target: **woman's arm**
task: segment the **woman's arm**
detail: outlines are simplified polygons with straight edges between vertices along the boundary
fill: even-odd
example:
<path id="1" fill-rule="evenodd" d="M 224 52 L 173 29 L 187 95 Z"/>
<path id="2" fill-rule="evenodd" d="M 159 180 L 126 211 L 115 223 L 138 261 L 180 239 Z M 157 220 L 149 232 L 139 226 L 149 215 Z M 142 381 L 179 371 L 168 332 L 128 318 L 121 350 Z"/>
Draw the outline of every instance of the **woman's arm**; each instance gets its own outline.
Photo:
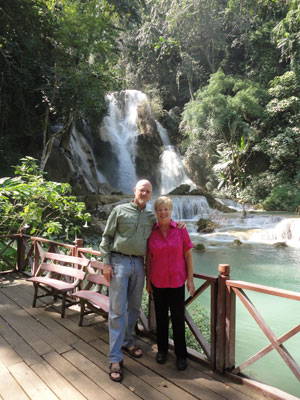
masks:
<path id="1" fill-rule="evenodd" d="M 193 296 L 195 292 L 194 279 L 193 280 L 194 269 L 194 265 L 192 253 L 192 249 L 190 249 L 184 253 L 184 255 L 187 271 L 187 288 L 190 293 L 191 296 Z"/>

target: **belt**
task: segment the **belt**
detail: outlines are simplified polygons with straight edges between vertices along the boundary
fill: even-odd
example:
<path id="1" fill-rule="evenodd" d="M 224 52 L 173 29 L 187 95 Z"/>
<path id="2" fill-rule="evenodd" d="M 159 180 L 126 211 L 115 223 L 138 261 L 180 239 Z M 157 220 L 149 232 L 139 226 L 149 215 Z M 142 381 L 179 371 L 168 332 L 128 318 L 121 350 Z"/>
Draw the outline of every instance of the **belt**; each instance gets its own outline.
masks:
<path id="1" fill-rule="evenodd" d="M 118 252 L 112 251 L 111 254 L 113 257 L 114 255 L 116 256 L 125 257 L 123 258 L 128 257 L 131 259 L 136 258 L 144 258 L 144 256 L 129 255 Z"/>

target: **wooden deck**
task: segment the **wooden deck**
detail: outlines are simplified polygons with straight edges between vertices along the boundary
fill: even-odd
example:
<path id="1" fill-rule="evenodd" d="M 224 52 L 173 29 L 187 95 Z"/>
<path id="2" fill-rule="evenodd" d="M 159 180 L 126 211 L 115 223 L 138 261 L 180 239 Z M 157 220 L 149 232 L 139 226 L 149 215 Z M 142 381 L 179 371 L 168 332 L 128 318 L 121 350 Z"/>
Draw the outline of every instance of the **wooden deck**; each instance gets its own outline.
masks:
<path id="1" fill-rule="evenodd" d="M 75 310 L 67 310 L 65 319 L 61 319 L 60 314 L 54 305 L 46 305 L 47 297 L 43 303 L 39 300 L 35 309 L 31 307 L 33 296 L 33 285 L 25 280 L 21 274 L 0 275 L 0 400 L 21 400 L 25 399 L 44 400 L 52 399 L 93 400 L 119 399 L 188 400 L 196 399 L 211 400 L 234 400 L 261 399 L 265 397 L 245 386 L 234 383 L 225 377 L 212 372 L 197 362 L 189 360 L 189 367 L 184 371 L 177 371 L 172 351 L 165 365 L 160 365 L 155 362 L 156 345 L 147 338 L 137 339 L 144 352 L 142 359 L 134 359 L 124 354 L 124 378 L 122 384 L 111 382 L 107 372 L 108 332 L 106 320 L 100 316 L 91 315 L 85 318 L 83 327 L 78 326 L 79 313 Z"/>

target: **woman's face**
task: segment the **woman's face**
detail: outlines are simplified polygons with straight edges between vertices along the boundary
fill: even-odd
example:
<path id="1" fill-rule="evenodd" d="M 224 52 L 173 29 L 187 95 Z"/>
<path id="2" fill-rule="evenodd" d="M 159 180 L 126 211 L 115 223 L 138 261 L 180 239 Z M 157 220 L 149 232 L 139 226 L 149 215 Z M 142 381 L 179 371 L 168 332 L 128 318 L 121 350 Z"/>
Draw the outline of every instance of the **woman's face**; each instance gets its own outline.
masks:
<path id="1" fill-rule="evenodd" d="M 169 206 L 165 204 L 162 204 L 158 206 L 156 210 L 156 213 L 158 220 L 159 223 L 166 223 L 170 222 L 171 218 L 171 215 L 172 211 L 169 207 Z"/>

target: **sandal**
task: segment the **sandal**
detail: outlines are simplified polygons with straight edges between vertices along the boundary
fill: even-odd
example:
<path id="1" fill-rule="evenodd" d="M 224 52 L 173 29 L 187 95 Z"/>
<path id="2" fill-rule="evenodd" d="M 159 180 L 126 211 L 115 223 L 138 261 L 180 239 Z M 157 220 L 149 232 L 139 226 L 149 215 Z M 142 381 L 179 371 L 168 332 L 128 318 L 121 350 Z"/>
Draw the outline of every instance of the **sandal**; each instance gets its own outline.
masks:
<path id="1" fill-rule="evenodd" d="M 122 349 L 128 353 L 130 355 L 136 358 L 140 358 L 142 355 L 142 350 L 138 345 L 134 345 L 132 348 L 126 347 L 122 347 Z"/>
<path id="2" fill-rule="evenodd" d="M 115 382 L 121 382 L 123 378 L 123 361 L 119 362 L 119 367 L 113 367 L 112 364 L 112 362 L 109 366 L 109 375 L 111 380 Z M 120 376 L 113 376 L 113 374 L 117 374 Z"/>

